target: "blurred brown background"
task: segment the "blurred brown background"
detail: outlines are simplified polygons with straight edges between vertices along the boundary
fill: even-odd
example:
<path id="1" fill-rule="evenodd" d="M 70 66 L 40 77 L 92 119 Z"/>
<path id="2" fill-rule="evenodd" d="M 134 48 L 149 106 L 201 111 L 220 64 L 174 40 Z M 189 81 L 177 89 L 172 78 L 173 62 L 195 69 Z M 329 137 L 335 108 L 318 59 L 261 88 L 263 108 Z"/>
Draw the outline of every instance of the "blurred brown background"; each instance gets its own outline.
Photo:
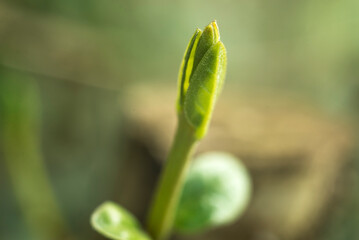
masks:
<path id="1" fill-rule="evenodd" d="M 359 147 L 358 143 L 359 89 L 359 2 L 355 0 L 251 1 L 174 1 L 52 0 L 0 0 L 0 239 L 13 240 L 104 239 L 89 226 L 89 217 L 94 208 L 106 200 L 117 201 L 131 210 L 140 220 L 144 219 L 150 197 L 162 163 L 165 159 L 175 128 L 175 107 L 177 72 L 187 43 L 196 27 L 202 28 L 215 18 L 218 22 L 222 39 L 228 50 L 228 69 L 225 88 L 216 108 L 208 136 L 200 143 L 199 152 L 210 150 L 228 151 L 237 156 L 246 164 L 251 174 L 254 188 L 251 203 L 245 214 L 234 224 L 193 236 L 173 236 L 177 239 L 320 240 L 347 240 L 359 239 Z"/>

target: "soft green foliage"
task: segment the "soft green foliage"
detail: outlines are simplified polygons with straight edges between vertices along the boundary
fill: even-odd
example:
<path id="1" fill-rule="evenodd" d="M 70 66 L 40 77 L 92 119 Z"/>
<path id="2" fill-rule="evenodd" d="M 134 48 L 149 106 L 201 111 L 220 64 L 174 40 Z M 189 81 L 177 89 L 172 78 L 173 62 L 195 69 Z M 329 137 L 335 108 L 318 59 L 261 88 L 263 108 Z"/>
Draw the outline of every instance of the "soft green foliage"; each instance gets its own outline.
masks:
<path id="1" fill-rule="evenodd" d="M 126 210 L 118 205 L 112 202 L 105 202 L 96 209 L 92 215 L 91 219 L 91 223 L 94 229 L 103 235 L 111 239 L 118 240 L 151 240 L 141 229 L 135 217 Z"/>
<path id="2" fill-rule="evenodd" d="M 233 156 L 225 153 L 217 152 L 213 152 L 200 155 L 193 164 L 188 174 L 178 209 L 175 224 L 175 231 L 186 233 L 198 232 L 213 227 L 229 223 L 238 218 L 244 211 L 248 204 L 251 193 L 251 184 L 248 172 L 243 164 Z"/>
<path id="3" fill-rule="evenodd" d="M 218 28 L 216 22 L 212 22 L 202 31 L 197 28 L 186 50 L 179 74 L 179 93 L 177 107 L 179 114 L 184 114 L 189 124 L 194 128 L 197 139 L 203 138 L 206 133 L 217 96 L 221 90 L 225 76 L 226 68 L 226 50 L 220 39 Z"/>

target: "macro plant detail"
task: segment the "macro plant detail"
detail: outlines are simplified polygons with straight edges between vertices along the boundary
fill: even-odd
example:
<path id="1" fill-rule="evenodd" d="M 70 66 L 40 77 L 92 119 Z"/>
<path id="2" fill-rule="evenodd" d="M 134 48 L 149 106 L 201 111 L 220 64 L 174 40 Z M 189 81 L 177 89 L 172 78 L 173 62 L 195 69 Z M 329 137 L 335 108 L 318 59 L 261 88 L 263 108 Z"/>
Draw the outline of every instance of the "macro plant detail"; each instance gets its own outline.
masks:
<path id="1" fill-rule="evenodd" d="M 191 167 L 192 156 L 199 142 L 206 134 L 211 118 L 215 103 L 221 91 L 225 77 L 227 60 L 226 55 L 226 50 L 220 39 L 217 23 L 213 21 L 202 31 L 197 28 L 186 49 L 180 68 L 178 82 L 178 94 L 176 106 L 178 120 L 176 134 L 152 201 L 149 210 L 145 230 L 142 230 L 135 218 L 125 209 L 111 202 L 106 202 L 96 209 L 91 218 L 91 224 L 98 232 L 111 239 L 124 240 L 163 240 L 168 238 L 173 230 L 187 233 L 196 232 L 231 222 L 241 214 L 247 205 L 250 193 L 250 183 L 248 174 L 243 166 L 238 164 L 238 160 L 226 154 L 212 153 L 200 158 L 196 164 Z M 198 193 L 196 197 L 203 200 L 196 203 L 191 203 L 191 193 L 194 189 Z"/>
<path id="2" fill-rule="evenodd" d="M 238 240 L 359 240 L 359 43 L 358 24 L 359 0 L 325 1 L 195 1 L 164 1 L 159 4 L 139 1 L 80 1 L 0 0 L 0 240 Z"/>

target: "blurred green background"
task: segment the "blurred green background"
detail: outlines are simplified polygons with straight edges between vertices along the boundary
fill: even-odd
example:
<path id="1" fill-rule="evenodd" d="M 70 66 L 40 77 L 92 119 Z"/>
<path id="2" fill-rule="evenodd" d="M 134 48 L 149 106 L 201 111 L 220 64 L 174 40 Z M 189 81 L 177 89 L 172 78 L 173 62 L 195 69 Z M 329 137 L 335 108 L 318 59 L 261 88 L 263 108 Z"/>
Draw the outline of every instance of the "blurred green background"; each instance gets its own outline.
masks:
<path id="1" fill-rule="evenodd" d="M 287 1 L 283 0 L 223 1 L 184 1 L 58 0 L 1 0 L 0 5 L 0 202 L 0 239 L 14 240 L 31 239 L 102 239 L 89 227 L 89 217 L 93 209 L 104 200 L 122 200 L 129 189 L 124 189 L 119 169 L 126 169 L 125 159 L 139 155 L 129 153 L 140 151 L 128 136 L 129 122 L 123 109 L 127 104 L 128 89 L 143 85 L 156 95 L 167 94 L 163 89 L 157 90 L 151 86 L 165 85 L 174 91 L 180 62 L 187 43 L 196 27 L 202 28 L 215 18 L 218 23 L 222 39 L 228 50 L 228 69 L 225 89 L 224 94 L 255 96 L 285 96 L 296 101 L 301 106 L 310 106 L 327 119 L 348 126 L 352 148 L 338 158 L 338 162 L 347 159 L 339 175 L 346 189 L 340 189 L 339 194 L 345 196 L 330 206 L 308 235 L 284 237 L 276 233 L 255 234 L 258 229 L 252 225 L 249 239 L 268 240 L 275 239 L 337 239 L 358 239 L 359 209 L 359 147 L 358 143 L 359 91 L 359 0 L 315 0 Z M 144 187 L 142 191 L 149 191 L 150 187 Z"/>

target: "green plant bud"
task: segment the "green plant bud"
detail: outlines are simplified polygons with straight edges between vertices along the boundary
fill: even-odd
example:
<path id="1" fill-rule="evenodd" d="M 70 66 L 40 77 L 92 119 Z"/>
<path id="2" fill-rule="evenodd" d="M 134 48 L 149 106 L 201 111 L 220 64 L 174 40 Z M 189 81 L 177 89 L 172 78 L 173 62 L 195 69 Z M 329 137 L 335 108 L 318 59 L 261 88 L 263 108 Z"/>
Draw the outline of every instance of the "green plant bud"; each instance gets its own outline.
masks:
<path id="1" fill-rule="evenodd" d="M 193 164 L 187 175 L 185 184 L 177 211 L 174 228 L 177 232 L 186 233 L 190 233 L 199 232 L 214 227 L 229 223 L 236 219 L 243 213 L 247 206 L 251 195 L 251 183 L 249 174 L 244 165 L 237 159 L 233 156 L 225 153 L 218 152 L 204 153 L 196 159 Z"/>
<path id="2" fill-rule="evenodd" d="M 91 217 L 91 224 L 94 229 L 101 234 L 111 239 L 118 240 L 150 240 L 150 239 L 145 232 L 141 230 L 139 225 L 135 217 L 126 210 L 120 206 L 112 202 L 105 202 L 98 207 L 94 212 Z"/>
<path id="3" fill-rule="evenodd" d="M 179 92 L 178 96 L 177 107 L 179 114 L 184 114 L 187 121 L 195 130 L 197 140 L 201 139 L 206 133 L 210 120 L 216 99 L 222 87 L 226 70 L 226 50 L 220 39 L 218 28 L 216 22 L 212 22 L 202 31 L 197 28 L 187 47 L 181 66 L 179 77 Z"/>

